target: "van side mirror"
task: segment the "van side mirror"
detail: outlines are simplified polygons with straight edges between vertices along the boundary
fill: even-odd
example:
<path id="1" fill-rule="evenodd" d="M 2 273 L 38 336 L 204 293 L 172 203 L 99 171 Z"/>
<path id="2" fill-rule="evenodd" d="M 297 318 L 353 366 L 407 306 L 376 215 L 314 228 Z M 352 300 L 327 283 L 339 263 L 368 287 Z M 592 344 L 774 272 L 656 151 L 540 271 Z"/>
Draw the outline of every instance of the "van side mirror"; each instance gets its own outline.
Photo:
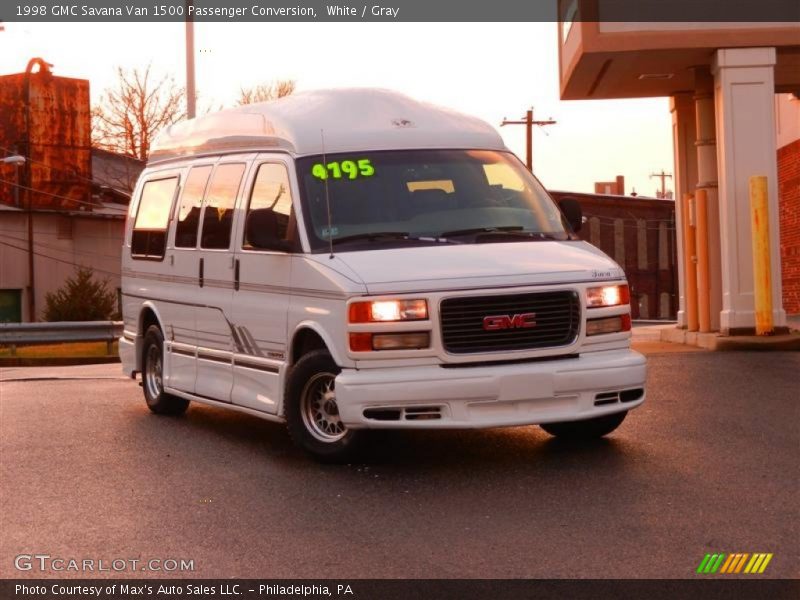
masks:
<path id="1" fill-rule="evenodd" d="M 575 233 L 579 232 L 582 227 L 582 209 L 579 203 L 575 198 L 569 197 L 564 197 L 559 202 L 559 207 L 566 221 Z"/>
<path id="2" fill-rule="evenodd" d="M 255 249 L 289 251 L 291 245 L 279 235 L 279 230 L 277 216 L 275 212 L 268 208 L 264 209 L 256 209 L 249 212 L 246 222 L 245 233 L 245 244 Z"/>

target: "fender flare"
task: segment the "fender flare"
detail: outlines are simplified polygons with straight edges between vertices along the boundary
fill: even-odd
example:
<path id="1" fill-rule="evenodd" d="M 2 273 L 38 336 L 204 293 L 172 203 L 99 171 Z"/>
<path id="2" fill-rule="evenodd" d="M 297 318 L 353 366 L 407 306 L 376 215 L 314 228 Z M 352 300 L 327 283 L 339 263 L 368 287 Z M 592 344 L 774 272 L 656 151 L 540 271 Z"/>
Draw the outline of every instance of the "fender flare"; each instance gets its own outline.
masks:
<path id="1" fill-rule="evenodd" d="M 289 363 L 294 350 L 294 344 L 299 332 L 304 329 L 310 329 L 322 339 L 336 364 L 342 367 L 344 363 L 352 363 L 353 361 L 345 356 L 342 356 L 337 346 L 333 341 L 328 333 L 317 321 L 305 320 L 296 324 L 291 335 L 291 340 L 287 350 L 287 363 Z"/>

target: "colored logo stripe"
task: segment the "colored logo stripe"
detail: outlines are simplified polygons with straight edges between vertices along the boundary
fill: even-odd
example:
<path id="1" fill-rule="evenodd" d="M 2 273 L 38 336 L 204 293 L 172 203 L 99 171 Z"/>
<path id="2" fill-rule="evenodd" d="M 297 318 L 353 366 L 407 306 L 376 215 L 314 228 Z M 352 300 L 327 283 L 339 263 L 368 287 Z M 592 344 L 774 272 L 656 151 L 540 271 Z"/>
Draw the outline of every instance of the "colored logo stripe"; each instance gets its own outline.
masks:
<path id="1" fill-rule="evenodd" d="M 707 574 L 714 574 L 718 572 L 721 574 L 736 574 L 740 573 L 753 574 L 757 574 L 764 573 L 767 566 L 773 557 L 773 553 L 733 553 L 729 554 L 721 553 L 716 553 L 705 555 L 697 569 L 696 573 Z"/>

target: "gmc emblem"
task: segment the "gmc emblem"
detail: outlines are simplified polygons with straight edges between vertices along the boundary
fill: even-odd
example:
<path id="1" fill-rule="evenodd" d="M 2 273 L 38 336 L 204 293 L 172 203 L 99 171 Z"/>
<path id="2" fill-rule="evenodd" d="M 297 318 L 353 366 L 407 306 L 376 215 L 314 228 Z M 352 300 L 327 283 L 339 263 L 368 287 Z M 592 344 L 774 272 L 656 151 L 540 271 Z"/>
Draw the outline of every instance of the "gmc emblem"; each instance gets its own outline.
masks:
<path id="1" fill-rule="evenodd" d="M 531 328 L 536 326 L 535 313 L 520 313 L 522 314 L 508 315 L 488 316 L 483 318 L 483 329 L 487 331 L 491 331 L 522 328 Z"/>

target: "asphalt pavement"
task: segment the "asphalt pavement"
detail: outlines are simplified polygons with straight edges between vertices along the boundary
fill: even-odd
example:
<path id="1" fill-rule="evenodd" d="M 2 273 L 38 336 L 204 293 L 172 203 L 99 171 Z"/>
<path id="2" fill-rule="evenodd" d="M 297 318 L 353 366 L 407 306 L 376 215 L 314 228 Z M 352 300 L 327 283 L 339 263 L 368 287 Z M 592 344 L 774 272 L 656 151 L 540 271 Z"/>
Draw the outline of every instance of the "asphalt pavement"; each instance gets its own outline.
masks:
<path id="1" fill-rule="evenodd" d="M 649 357 L 648 398 L 608 440 L 579 445 L 555 441 L 537 427 L 449 432 L 396 432 L 377 435 L 364 462 L 339 466 L 319 466 L 292 446 L 282 426 L 234 412 L 195 405 L 181 418 L 158 417 L 147 411 L 139 385 L 120 375 L 119 365 L 3 369 L 0 375 L 0 577 L 86 577 L 93 573 L 17 571 L 13 560 L 21 553 L 80 559 L 193 559 L 194 572 L 173 574 L 194 577 L 347 578 L 382 577 L 396 578 L 691 577 L 706 552 L 769 552 L 775 555 L 763 577 L 800 577 L 800 353 L 659 352 L 657 343 Z M 160 573 L 132 571 L 105 575 L 156 576 Z"/>

